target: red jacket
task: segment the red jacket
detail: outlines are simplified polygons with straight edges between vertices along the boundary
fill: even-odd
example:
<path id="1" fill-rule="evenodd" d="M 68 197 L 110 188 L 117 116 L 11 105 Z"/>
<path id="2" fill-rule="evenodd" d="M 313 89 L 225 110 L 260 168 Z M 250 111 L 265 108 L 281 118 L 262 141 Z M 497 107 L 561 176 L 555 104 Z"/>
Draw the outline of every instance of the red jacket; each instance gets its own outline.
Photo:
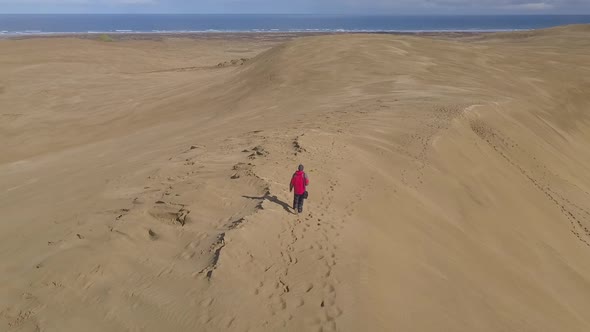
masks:
<path id="1" fill-rule="evenodd" d="M 293 176 L 291 180 L 290 187 L 292 189 L 294 188 L 296 196 L 297 195 L 302 195 L 306 191 L 306 187 L 309 183 L 309 179 L 308 179 L 306 174 L 302 171 L 296 171 Z"/>

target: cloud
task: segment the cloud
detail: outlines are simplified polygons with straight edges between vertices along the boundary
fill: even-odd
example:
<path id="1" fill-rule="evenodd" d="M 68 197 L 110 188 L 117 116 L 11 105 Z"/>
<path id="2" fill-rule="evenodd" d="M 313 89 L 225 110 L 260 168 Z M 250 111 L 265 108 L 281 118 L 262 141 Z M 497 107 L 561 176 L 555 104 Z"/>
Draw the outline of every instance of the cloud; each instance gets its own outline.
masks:
<path id="1" fill-rule="evenodd" d="M 401 14 L 405 13 L 422 14 L 436 14 L 440 13 L 451 14 L 474 13 L 486 14 L 503 13 L 590 13 L 590 0 L 0 0 L 0 12 L 9 8 L 16 8 L 25 12 L 33 12 L 38 8 L 45 8 L 51 11 L 99 12 L 103 10 L 111 12 L 165 12 L 188 13 L 335 13 L 358 14 Z"/>
<path id="2" fill-rule="evenodd" d="M 112 0 L 107 2 L 112 3 L 118 3 L 126 5 L 132 5 L 151 4 L 155 4 L 158 2 L 154 0 Z"/>
<path id="3" fill-rule="evenodd" d="M 102 5 L 106 4 L 115 5 L 138 5 L 151 4 L 155 4 L 158 2 L 155 0 L 0 0 L 0 4 L 19 4 L 42 5 L 63 5 L 74 4 L 97 5 Z"/>
<path id="4" fill-rule="evenodd" d="M 356 10 L 378 13 L 382 13 L 395 12 L 399 10 L 410 11 L 418 14 L 424 11 L 432 13 L 454 13 L 470 12 L 483 14 L 494 13 L 515 13 L 544 12 L 549 14 L 567 10 L 573 13 L 590 13 L 590 0 L 316 0 L 315 8 L 332 8 L 339 9 L 343 11 L 357 12 Z M 284 2 L 280 0 L 275 0 L 275 2 Z"/>
<path id="5" fill-rule="evenodd" d="M 11 0 L 0 0 L 0 4 L 14 4 L 45 5 L 49 5 L 54 4 L 58 5 L 67 4 L 87 4 L 91 2 L 88 0 L 17 0 L 19 1 Z"/>
<path id="6" fill-rule="evenodd" d="M 529 3 L 510 5 L 502 7 L 500 8 L 504 8 L 510 10 L 520 10 L 535 11 L 539 11 L 550 10 L 555 8 L 555 5 L 546 3 L 545 2 L 541 2 L 539 3 Z"/>
<path id="7" fill-rule="evenodd" d="M 373 4 L 383 8 L 389 7 L 394 8 L 412 4 L 416 7 L 447 8 L 451 9 L 456 8 L 505 9 L 535 10 L 548 10 L 558 8 L 569 8 L 573 7 L 590 8 L 590 0 L 547 0 L 543 1 L 525 0 L 411 0 L 366 0 L 364 1 L 356 1 L 357 3 L 367 5 Z"/>

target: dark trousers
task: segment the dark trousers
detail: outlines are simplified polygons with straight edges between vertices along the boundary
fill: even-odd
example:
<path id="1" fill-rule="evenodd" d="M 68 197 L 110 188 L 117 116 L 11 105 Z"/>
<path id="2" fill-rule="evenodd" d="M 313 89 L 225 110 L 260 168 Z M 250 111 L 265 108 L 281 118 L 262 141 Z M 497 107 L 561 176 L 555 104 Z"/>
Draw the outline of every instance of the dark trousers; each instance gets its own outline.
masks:
<path id="1" fill-rule="evenodd" d="M 302 213 L 303 209 L 304 199 L 304 195 L 299 195 L 295 194 L 294 196 L 293 209 L 299 212 L 300 213 Z"/>

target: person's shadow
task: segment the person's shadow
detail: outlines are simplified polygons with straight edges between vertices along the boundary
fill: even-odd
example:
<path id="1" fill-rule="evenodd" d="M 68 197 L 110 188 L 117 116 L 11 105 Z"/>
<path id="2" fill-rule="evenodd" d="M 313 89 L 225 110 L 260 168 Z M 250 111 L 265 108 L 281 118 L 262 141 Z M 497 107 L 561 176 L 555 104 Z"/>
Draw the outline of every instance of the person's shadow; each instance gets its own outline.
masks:
<path id="1" fill-rule="evenodd" d="M 293 214 L 293 213 L 290 209 L 291 206 L 287 203 L 280 200 L 276 195 L 272 196 L 269 195 L 271 194 L 265 194 L 267 195 L 261 197 L 241 196 L 248 199 L 257 200 L 267 200 L 274 203 L 279 205 L 282 206 L 285 211 L 291 214 Z"/>

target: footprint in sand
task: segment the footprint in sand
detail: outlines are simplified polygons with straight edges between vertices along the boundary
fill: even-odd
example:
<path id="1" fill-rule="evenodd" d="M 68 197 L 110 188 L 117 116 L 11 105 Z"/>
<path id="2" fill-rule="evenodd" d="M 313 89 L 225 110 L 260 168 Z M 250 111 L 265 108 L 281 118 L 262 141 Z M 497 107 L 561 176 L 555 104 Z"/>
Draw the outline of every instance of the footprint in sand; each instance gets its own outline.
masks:
<path id="1" fill-rule="evenodd" d="M 157 240 L 158 238 L 157 232 L 156 234 L 152 229 L 149 229 L 148 232 L 148 234 L 151 240 Z"/>
<path id="2" fill-rule="evenodd" d="M 206 298 L 202 300 L 199 305 L 204 308 L 209 307 L 213 304 L 214 300 L 213 298 Z"/>
<path id="3" fill-rule="evenodd" d="M 152 209 L 148 211 L 148 214 L 157 220 L 166 224 L 173 225 L 179 225 L 183 226 L 190 221 L 189 215 L 191 211 L 186 209 L 183 207 L 176 207 L 166 203 L 162 201 L 158 201 Z"/>
<path id="4" fill-rule="evenodd" d="M 184 260 L 189 260 L 194 257 L 195 253 L 196 252 L 189 251 L 185 251 L 179 256 Z"/>
<path id="5" fill-rule="evenodd" d="M 200 245 L 200 241 L 192 241 L 185 247 L 191 249 L 195 249 Z"/>
<path id="6" fill-rule="evenodd" d="M 303 299 L 301 298 L 300 298 L 296 300 L 295 307 L 300 308 L 298 307 L 302 307 L 305 303 Z"/>
<path id="7" fill-rule="evenodd" d="M 235 317 L 225 317 L 223 320 L 225 327 L 226 328 L 230 328 L 235 320 Z"/>
<path id="8" fill-rule="evenodd" d="M 130 212 L 130 209 L 122 209 L 118 211 L 118 215 L 115 219 L 116 221 L 117 219 L 117 221 L 121 219 Z"/>
<path id="9" fill-rule="evenodd" d="M 336 306 L 332 306 L 326 310 L 326 313 L 330 320 L 331 319 L 335 319 L 341 316 L 343 312 L 341 309 Z"/>

